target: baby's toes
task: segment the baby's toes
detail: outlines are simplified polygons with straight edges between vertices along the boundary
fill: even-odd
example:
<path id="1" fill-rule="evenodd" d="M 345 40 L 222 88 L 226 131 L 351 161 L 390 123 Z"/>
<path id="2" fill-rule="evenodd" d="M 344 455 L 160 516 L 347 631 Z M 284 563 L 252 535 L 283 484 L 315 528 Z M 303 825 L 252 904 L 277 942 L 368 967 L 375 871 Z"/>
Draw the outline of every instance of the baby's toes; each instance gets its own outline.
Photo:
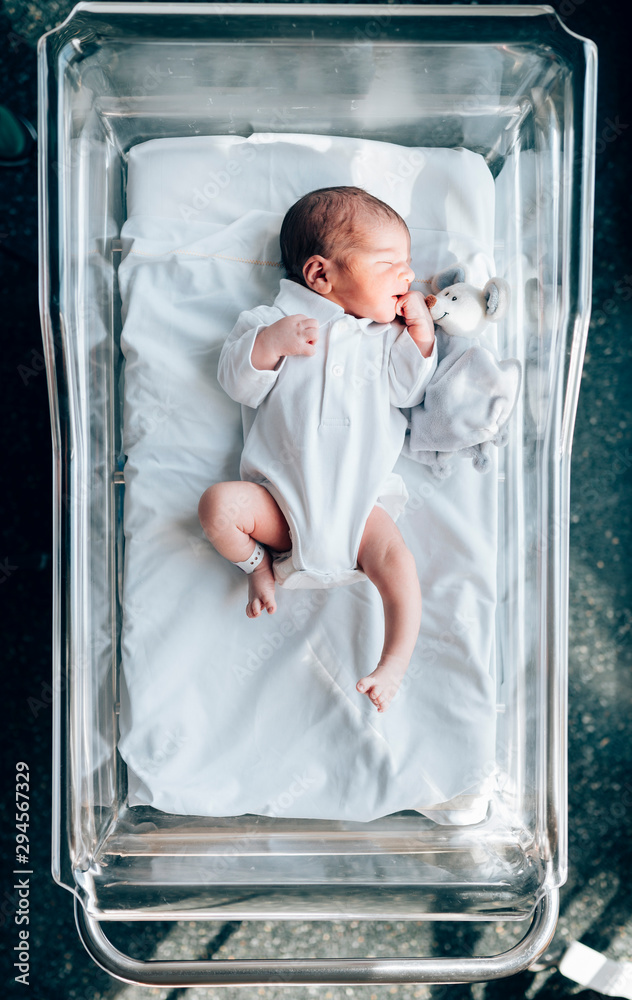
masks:
<path id="1" fill-rule="evenodd" d="M 388 703 L 382 690 L 374 687 L 369 693 L 369 697 L 372 702 L 380 712 L 384 711 Z"/>
<path id="2" fill-rule="evenodd" d="M 246 609 L 246 613 L 249 618 L 255 618 L 260 616 L 262 608 L 259 598 L 255 598 L 248 604 Z"/>

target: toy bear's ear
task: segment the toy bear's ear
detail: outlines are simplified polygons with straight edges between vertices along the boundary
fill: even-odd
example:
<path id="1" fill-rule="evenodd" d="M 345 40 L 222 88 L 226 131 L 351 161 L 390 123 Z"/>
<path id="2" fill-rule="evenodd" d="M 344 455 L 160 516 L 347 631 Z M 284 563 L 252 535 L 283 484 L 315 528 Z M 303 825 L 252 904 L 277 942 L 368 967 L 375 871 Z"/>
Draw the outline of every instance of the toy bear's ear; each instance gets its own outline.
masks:
<path id="1" fill-rule="evenodd" d="M 434 276 L 431 281 L 431 285 L 432 291 L 436 293 L 453 284 L 457 283 L 461 283 L 465 281 L 465 267 L 461 264 L 456 264 L 445 269 Z"/>
<path id="2" fill-rule="evenodd" d="M 486 300 L 486 317 L 489 321 L 496 322 L 500 321 L 505 315 L 508 309 L 510 297 L 510 291 L 508 283 L 504 279 L 497 277 L 493 277 L 486 284 L 483 290 L 483 294 Z"/>

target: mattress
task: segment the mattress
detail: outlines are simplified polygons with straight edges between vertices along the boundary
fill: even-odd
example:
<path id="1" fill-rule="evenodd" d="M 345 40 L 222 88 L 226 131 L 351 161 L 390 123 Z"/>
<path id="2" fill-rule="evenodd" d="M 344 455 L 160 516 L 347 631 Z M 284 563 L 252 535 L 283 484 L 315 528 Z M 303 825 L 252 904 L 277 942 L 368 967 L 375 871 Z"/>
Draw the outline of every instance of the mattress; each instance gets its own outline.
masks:
<path id="1" fill-rule="evenodd" d="M 383 616 L 378 592 L 368 581 L 330 591 L 277 591 L 278 613 L 255 620 L 245 618 L 247 578 L 212 549 L 198 524 L 197 505 L 201 493 L 214 482 L 237 479 L 243 438 L 240 407 L 224 394 L 216 379 L 222 343 L 242 310 L 274 299 L 281 276 L 278 231 L 285 210 L 306 191 L 332 184 L 358 184 L 394 206 L 411 228 L 414 287 L 427 294 L 431 275 L 457 260 L 468 264 L 473 282 L 482 285 L 493 272 L 494 181 L 482 157 L 468 149 L 412 148 L 353 138 L 263 133 L 254 135 L 155 139 L 132 147 L 128 156 L 127 208 L 119 282 L 123 313 L 125 498 L 120 752 L 127 766 L 129 803 L 183 815 L 216 816 L 259 815 L 366 822 L 401 810 L 418 810 L 440 822 L 471 823 L 484 818 L 496 755 L 495 619 L 497 595 L 497 460 L 485 476 L 460 459 L 450 479 L 436 480 L 428 468 L 402 454 L 395 469 L 406 483 L 410 499 L 398 525 L 416 560 L 423 598 L 422 625 L 415 653 L 403 685 L 386 713 L 380 715 L 354 684 L 378 663 L 383 636 Z"/>

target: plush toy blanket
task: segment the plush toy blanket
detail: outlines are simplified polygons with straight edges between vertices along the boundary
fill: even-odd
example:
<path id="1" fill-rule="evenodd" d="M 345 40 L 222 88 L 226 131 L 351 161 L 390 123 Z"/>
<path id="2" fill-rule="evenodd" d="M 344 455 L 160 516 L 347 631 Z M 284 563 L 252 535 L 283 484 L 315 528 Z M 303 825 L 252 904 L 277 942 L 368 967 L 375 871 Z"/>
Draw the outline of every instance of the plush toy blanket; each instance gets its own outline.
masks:
<path id="1" fill-rule="evenodd" d="M 436 372 L 427 388 L 423 403 L 412 411 L 406 452 L 410 457 L 427 464 L 438 478 L 450 475 L 454 469 L 453 458 L 470 457 L 475 468 L 482 473 L 491 469 L 491 445 L 506 444 L 509 419 L 514 409 L 521 380 L 521 369 L 516 359 L 499 360 L 491 349 L 478 339 L 450 336 L 439 329 L 436 334 L 439 360 Z"/>
<path id="2" fill-rule="evenodd" d="M 152 140 L 130 150 L 120 286 L 123 305 L 125 496 L 125 554 L 120 751 L 128 767 L 130 804 L 146 803 L 171 813 L 223 816 L 252 814 L 365 821 L 403 809 L 418 809 L 450 822 L 472 822 L 486 811 L 482 782 L 495 756 L 495 701 L 494 659 L 497 558 L 497 476 L 480 476 L 464 461 L 449 480 L 438 482 L 423 465 L 402 456 L 395 469 L 404 479 L 411 499 L 398 523 L 416 559 L 424 603 L 422 627 L 413 661 L 398 696 L 383 716 L 355 688 L 356 681 L 377 663 L 384 633 L 380 596 L 368 581 L 330 591 L 278 592 L 278 614 L 253 621 L 245 618 L 246 577 L 214 552 L 199 527 L 196 503 L 212 482 L 237 478 L 242 441 L 241 409 L 219 387 L 215 373 L 222 344 L 241 310 L 273 299 L 280 279 L 278 233 L 284 211 L 306 191 L 329 184 L 357 184 L 392 204 L 407 220 L 412 234 L 415 287 L 427 294 L 431 275 L 452 261 L 467 261 L 474 280 L 482 284 L 493 272 L 494 182 L 481 156 L 464 149 L 416 149 L 352 138 L 265 134 Z"/>

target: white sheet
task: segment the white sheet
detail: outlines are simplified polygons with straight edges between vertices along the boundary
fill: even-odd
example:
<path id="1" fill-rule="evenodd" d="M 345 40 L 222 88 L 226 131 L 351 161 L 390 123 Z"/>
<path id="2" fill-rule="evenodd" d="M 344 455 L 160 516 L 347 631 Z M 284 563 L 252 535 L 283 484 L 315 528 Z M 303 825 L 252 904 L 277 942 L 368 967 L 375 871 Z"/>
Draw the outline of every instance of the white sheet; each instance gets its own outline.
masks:
<path id="1" fill-rule="evenodd" d="M 290 135 L 255 135 L 152 140 L 129 151 L 128 217 L 123 230 L 124 258 L 119 271 L 124 319 L 125 576 L 122 647 L 123 685 L 120 750 L 128 766 L 131 805 L 145 803 L 171 813 L 220 816 L 255 814 L 364 821 L 403 809 L 426 810 L 465 794 L 478 794 L 493 764 L 495 736 L 494 625 L 496 594 L 496 475 L 479 476 L 464 460 L 450 480 L 435 481 L 425 467 L 402 456 L 395 470 L 404 476 L 411 499 L 399 525 L 417 561 L 424 603 L 422 628 L 415 656 L 398 696 L 383 716 L 354 688 L 357 680 L 378 662 L 383 624 L 379 595 L 369 581 L 331 591 L 278 592 L 278 614 L 251 622 L 245 617 L 246 577 L 216 554 L 204 538 L 196 514 L 198 498 L 211 482 L 237 478 L 242 439 L 240 409 L 217 386 L 216 367 L 221 345 L 241 309 L 273 299 L 281 275 L 277 234 L 284 211 L 307 190 L 331 184 L 360 184 L 395 207 L 410 224 L 418 289 L 435 271 L 458 259 L 466 261 L 482 284 L 493 271 L 494 184 L 481 157 L 467 150 L 413 149 L 359 139 Z M 442 818 L 456 822 L 475 819 L 466 797 Z"/>

